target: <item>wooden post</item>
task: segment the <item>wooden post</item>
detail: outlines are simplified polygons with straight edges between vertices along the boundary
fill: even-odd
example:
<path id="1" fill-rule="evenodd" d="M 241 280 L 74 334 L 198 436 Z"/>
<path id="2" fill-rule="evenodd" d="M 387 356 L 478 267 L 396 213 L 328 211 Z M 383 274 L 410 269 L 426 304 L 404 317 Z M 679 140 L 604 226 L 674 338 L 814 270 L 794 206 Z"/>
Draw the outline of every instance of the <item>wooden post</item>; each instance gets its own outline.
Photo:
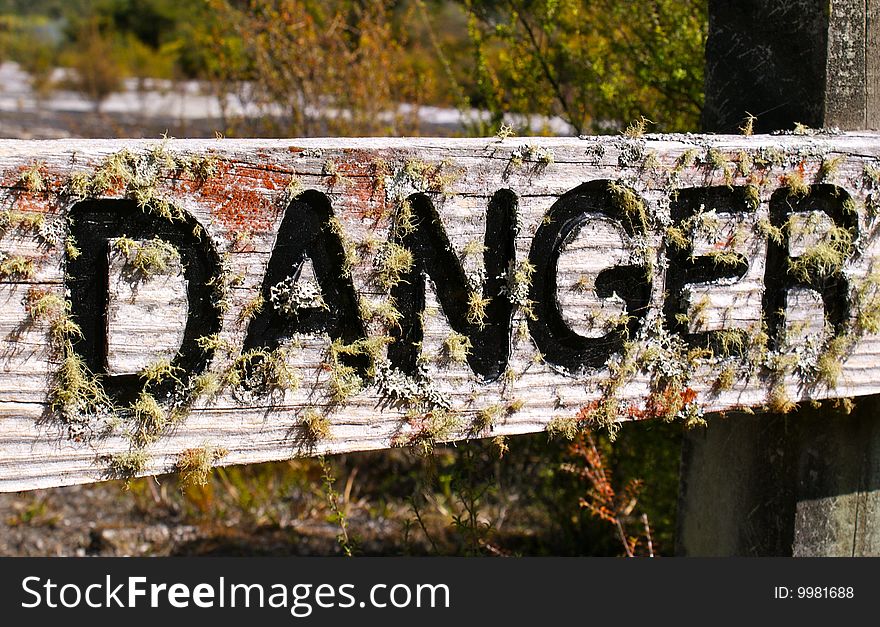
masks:
<path id="1" fill-rule="evenodd" d="M 880 554 L 880 402 L 876 396 L 857 400 L 852 415 L 803 407 L 787 415 L 712 417 L 708 428 L 689 432 L 684 438 L 676 552 L 681 555 L 769 555 L 840 556 Z M 755 130 L 791 129 L 796 121 L 811 127 L 839 127 L 847 130 L 873 128 L 880 126 L 880 54 L 876 46 L 880 32 L 880 0 L 711 0 L 707 49 L 706 104 L 703 121 L 707 131 L 734 132 L 748 112 L 757 116 Z"/>

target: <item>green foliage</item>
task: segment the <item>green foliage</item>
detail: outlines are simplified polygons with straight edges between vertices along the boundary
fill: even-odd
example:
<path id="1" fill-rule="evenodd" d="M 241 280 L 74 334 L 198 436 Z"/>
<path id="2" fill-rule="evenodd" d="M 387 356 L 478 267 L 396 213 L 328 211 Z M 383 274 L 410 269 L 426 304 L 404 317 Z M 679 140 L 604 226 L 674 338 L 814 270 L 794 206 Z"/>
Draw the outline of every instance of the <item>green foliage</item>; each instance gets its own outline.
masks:
<path id="1" fill-rule="evenodd" d="M 474 83 L 470 104 L 489 108 L 497 122 L 507 112 L 539 113 L 560 116 L 572 125 L 577 133 L 600 132 L 619 128 L 621 121 L 655 119 L 660 130 L 691 130 L 697 127 L 702 101 L 703 49 L 707 29 L 706 4 L 698 0 L 663 0 L 645 5 L 610 0 L 586 3 L 576 0 L 512 0 L 503 4 L 492 0 L 464 0 L 471 46 Z"/>

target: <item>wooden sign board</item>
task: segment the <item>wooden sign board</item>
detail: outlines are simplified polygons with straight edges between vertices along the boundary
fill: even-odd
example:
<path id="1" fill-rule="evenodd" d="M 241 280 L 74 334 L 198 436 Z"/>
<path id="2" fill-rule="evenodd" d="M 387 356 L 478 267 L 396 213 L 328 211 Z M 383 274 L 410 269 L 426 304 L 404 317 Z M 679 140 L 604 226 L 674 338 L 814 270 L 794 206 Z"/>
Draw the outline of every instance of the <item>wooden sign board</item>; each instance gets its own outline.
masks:
<path id="1" fill-rule="evenodd" d="M 880 136 L 804 131 L 800 134 L 744 137 L 692 135 L 563 139 L 363 139 L 163 141 L 0 141 L 0 328 L 0 490 L 8 491 L 316 454 L 405 446 L 428 448 L 439 442 L 548 430 L 563 435 L 586 423 L 614 430 L 621 421 L 653 418 L 698 423 L 705 412 L 763 406 L 782 411 L 795 401 L 879 393 L 880 276 L 877 224 L 880 178 Z"/>

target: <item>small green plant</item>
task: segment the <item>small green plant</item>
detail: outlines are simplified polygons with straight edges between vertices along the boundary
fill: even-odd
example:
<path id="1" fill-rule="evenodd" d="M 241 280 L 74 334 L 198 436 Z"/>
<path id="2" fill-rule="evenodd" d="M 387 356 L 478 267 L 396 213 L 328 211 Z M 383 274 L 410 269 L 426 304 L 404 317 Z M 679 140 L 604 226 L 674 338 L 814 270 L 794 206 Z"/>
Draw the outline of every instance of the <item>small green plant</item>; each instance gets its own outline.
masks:
<path id="1" fill-rule="evenodd" d="M 149 459 L 146 452 L 140 449 L 121 453 L 110 455 L 108 461 L 108 471 L 110 475 L 115 478 L 129 480 L 145 472 Z M 130 487 L 130 483 L 126 481 L 126 488 Z"/>
<path id="2" fill-rule="evenodd" d="M 745 136 L 752 136 L 754 132 L 754 124 L 757 119 L 757 117 L 746 111 L 746 118 L 744 119 L 743 126 L 739 127 L 740 132 Z"/>
<path id="3" fill-rule="evenodd" d="M 170 422 L 169 417 L 152 394 L 142 390 L 130 408 L 134 421 L 134 431 L 131 435 L 132 440 L 137 446 L 142 447 L 156 441 L 161 435 Z"/>
<path id="4" fill-rule="evenodd" d="M 789 260 L 790 271 L 800 280 L 806 282 L 815 277 L 826 277 L 840 271 L 852 250 L 853 241 L 851 232 L 844 227 L 832 226 L 823 236 L 821 240 L 806 250 L 802 255 Z"/>
<path id="5" fill-rule="evenodd" d="M 644 136 L 647 130 L 648 124 L 655 124 L 643 115 L 642 115 L 627 126 L 623 133 L 624 136 L 632 139 L 640 138 Z"/>
<path id="6" fill-rule="evenodd" d="M 467 362 L 467 358 L 471 351 L 472 347 L 471 340 L 466 336 L 459 333 L 453 332 L 443 341 L 443 352 L 444 356 L 449 362 L 462 364 Z"/>
<path id="7" fill-rule="evenodd" d="M 554 416 L 546 426 L 546 431 L 551 439 L 559 438 L 571 441 L 574 440 L 581 429 L 581 425 L 576 417 L 566 416 Z"/>
<path id="8" fill-rule="evenodd" d="M 124 236 L 115 240 L 114 247 L 127 258 L 127 264 L 144 278 L 150 278 L 162 274 L 167 274 L 170 265 L 179 261 L 180 257 L 179 253 L 173 245 L 156 237 L 144 243 L 139 242 Z"/>
<path id="9" fill-rule="evenodd" d="M 375 267 L 377 282 L 385 291 L 389 291 L 401 281 L 403 275 L 410 271 L 414 263 L 413 255 L 410 250 L 394 242 L 386 242 L 379 250 L 375 259 Z"/>
<path id="10" fill-rule="evenodd" d="M 783 185 L 787 187 L 789 197 L 798 198 L 804 198 L 810 194 L 810 187 L 804 179 L 803 175 L 800 172 L 796 171 L 787 174 L 783 176 Z"/>
<path id="11" fill-rule="evenodd" d="M 474 291 L 469 293 L 468 302 L 468 306 L 467 321 L 481 329 L 486 327 L 485 322 L 488 314 L 486 310 L 492 299 Z"/>
<path id="12" fill-rule="evenodd" d="M 306 438 L 312 444 L 329 439 L 331 436 L 331 425 L 329 419 L 323 414 L 313 409 L 307 409 L 303 414 L 300 423 L 301 427 Z"/>
<path id="13" fill-rule="evenodd" d="M 31 165 L 21 173 L 20 183 L 28 192 L 35 193 L 39 193 L 45 191 L 47 187 L 41 171 L 45 168 L 45 163 L 38 162 Z"/>
<path id="14" fill-rule="evenodd" d="M 487 407 L 476 412 L 472 425 L 472 432 L 475 434 L 481 434 L 492 430 L 505 412 L 505 405 L 495 404 Z"/>
<path id="15" fill-rule="evenodd" d="M 643 231 L 648 231 L 648 216 L 647 209 L 644 203 L 633 190 L 626 186 L 612 181 L 608 183 L 608 190 L 617 206 L 622 210 L 632 226 L 640 226 Z"/>
<path id="16" fill-rule="evenodd" d="M 33 259 L 22 256 L 14 255 L 10 255 L 0 252 L 0 280 L 8 279 L 17 280 L 33 278 L 36 272 L 35 263 Z"/>
<path id="17" fill-rule="evenodd" d="M 228 450 L 222 447 L 204 446 L 203 447 L 186 449 L 179 454 L 176 463 L 176 468 L 179 474 L 181 487 L 203 486 L 207 484 L 212 470 L 215 463 L 229 454 Z"/>

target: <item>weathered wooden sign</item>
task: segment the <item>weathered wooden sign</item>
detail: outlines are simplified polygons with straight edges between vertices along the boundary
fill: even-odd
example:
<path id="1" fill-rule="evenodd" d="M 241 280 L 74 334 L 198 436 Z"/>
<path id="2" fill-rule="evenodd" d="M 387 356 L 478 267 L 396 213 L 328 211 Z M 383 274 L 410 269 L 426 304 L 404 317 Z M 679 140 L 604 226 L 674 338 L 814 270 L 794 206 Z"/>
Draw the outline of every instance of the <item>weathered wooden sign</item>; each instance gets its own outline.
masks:
<path id="1" fill-rule="evenodd" d="M 0 141 L 3 204 L 0 225 L 0 490 L 16 490 L 175 470 L 200 471 L 214 463 L 246 463 L 304 455 L 410 445 L 427 449 L 437 442 L 547 430 L 565 435 L 584 423 L 614 430 L 620 421 L 653 418 L 699 422 L 704 412 L 761 405 L 782 411 L 798 400 L 880 393 L 880 274 L 877 227 L 880 180 L 880 135 L 823 133 L 802 129 L 798 134 L 746 137 L 693 135 L 564 139 L 367 139 L 163 141 Z"/>

